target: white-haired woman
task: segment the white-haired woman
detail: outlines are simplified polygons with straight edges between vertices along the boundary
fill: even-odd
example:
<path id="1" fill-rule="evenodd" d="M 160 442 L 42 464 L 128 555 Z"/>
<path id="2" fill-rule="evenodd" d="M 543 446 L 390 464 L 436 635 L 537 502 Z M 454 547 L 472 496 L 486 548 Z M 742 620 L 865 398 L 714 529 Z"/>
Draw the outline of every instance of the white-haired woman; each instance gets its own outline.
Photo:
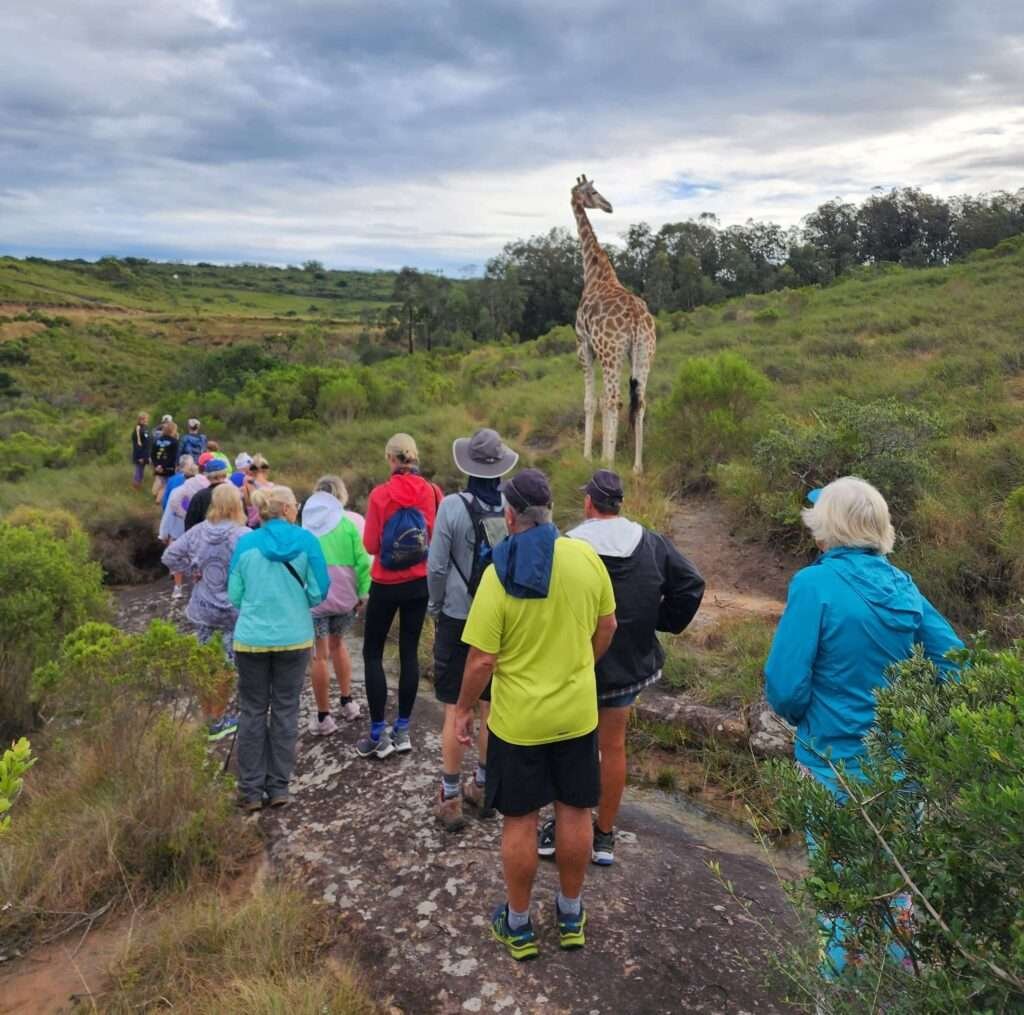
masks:
<path id="1" fill-rule="evenodd" d="M 802 517 L 822 553 L 818 560 L 794 575 L 765 668 L 767 699 L 776 712 L 798 727 L 795 754 L 800 766 L 841 800 L 845 798 L 831 766 L 842 763 L 847 778 L 858 779 L 865 737 L 875 722 L 876 690 L 886 685 L 886 668 L 909 657 L 918 643 L 945 677 L 956 668 L 944 655 L 963 645 L 952 628 L 918 589 L 910 576 L 893 566 L 887 559 L 896 538 L 886 502 L 878 490 L 862 479 L 847 475 L 810 494 Z M 843 919 L 822 917 L 826 956 L 822 973 L 835 976 L 846 965 L 843 941 L 847 928 Z"/>
<path id="2" fill-rule="evenodd" d="M 251 498 L 260 516 L 260 528 L 240 538 L 231 561 L 228 588 L 230 601 L 239 611 L 234 637 L 235 660 L 239 676 L 239 721 L 238 726 L 239 804 L 249 811 L 260 810 L 265 799 L 274 807 L 288 803 L 288 787 L 294 764 L 300 696 L 315 634 L 310 608 L 319 604 L 329 592 L 330 580 L 317 537 L 295 524 L 299 507 L 292 491 L 283 485 L 254 491 Z"/>

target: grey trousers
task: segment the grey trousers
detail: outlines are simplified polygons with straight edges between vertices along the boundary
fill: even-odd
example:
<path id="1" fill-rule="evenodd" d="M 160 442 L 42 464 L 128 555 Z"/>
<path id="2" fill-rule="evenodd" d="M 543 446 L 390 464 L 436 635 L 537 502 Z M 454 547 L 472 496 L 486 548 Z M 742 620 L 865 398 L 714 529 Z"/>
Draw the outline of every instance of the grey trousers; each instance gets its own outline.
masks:
<path id="1" fill-rule="evenodd" d="M 237 742 L 239 773 L 239 793 L 243 798 L 259 800 L 264 794 L 270 798 L 286 796 L 295 760 L 295 748 L 298 732 L 299 703 L 310 653 L 309 649 L 257 652 L 236 651 L 235 660 L 239 675 L 238 691 L 239 715 Z"/>

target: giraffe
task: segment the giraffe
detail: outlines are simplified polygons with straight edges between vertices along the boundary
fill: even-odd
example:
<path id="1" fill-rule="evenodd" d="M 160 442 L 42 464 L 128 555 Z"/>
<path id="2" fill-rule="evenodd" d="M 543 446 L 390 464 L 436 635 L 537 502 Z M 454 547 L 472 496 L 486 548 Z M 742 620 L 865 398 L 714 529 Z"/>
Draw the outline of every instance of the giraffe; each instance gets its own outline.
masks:
<path id="1" fill-rule="evenodd" d="M 612 213 L 612 206 L 583 175 L 572 189 L 571 204 L 579 232 L 584 270 L 584 284 L 576 318 L 577 354 L 584 371 L 585 386 L 584 403 L 585 419 L 584 456 L 589 459 L 592 455 L 595 404 L 594 387 L 594 359 L 600 362 L 603 382 L 602 459 L 611 467 L 614 463 L 619 412 L 621 407 L 620 374 L 623 362 L 628 354 L 630 369 L 630 395 L 629 418 L 635 437 L 634 473 L 642 473 L 642 463 L 646 384 L 655 353 L 656 339 L 655 322 L 644 301 L 621 285 L 607 255 L 599 244 L 586 213 L 587 207 Z"/>

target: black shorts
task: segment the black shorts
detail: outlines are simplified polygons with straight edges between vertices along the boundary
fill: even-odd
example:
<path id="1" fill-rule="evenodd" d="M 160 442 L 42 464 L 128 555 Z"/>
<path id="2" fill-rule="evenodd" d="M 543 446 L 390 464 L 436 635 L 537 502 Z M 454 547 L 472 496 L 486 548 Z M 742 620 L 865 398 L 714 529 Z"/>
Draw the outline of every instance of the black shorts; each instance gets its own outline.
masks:
<path id="1" fill-rule="evenodd" d="M 486 806 L 495 808 L 504 815 L 515 817 L 526 815 L 554 802 L 581 808 L 590 808 L 597 805 L 600 797 L 600 773 L 597 729 L 585 735 L 568 740 L 533 746 L 521 746 L 508 743 L 491 731 L 488 740 L 486 764 Z"/>
<path id="2" fill-rule="evenodd" d="M 470 647 L 461 638 L 467 620 L 453 618 L 441 613 L 436 619 L 434 647 L 433 649 L 435 697 L 444 704 L 456 705 L 461 691 L 463 674 Z M 491 685 L 489 681 L 479 700 L 490 701 L 491 693 Z"/>

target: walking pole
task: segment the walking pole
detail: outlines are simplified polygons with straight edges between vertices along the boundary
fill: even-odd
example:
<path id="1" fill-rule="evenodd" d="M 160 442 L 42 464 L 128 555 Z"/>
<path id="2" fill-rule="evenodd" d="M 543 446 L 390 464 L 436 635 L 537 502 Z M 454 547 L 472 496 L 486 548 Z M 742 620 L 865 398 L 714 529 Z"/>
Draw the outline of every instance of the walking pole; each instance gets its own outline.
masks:
<path id="1" fill-rule="evenodd" d="M 229 750 L 223 765 L 222 774 L 227 772 L 228 768 L 234 748 L 238 733 L 237 724 L 232 735 L 231 741 L 229 745 Z"/>

